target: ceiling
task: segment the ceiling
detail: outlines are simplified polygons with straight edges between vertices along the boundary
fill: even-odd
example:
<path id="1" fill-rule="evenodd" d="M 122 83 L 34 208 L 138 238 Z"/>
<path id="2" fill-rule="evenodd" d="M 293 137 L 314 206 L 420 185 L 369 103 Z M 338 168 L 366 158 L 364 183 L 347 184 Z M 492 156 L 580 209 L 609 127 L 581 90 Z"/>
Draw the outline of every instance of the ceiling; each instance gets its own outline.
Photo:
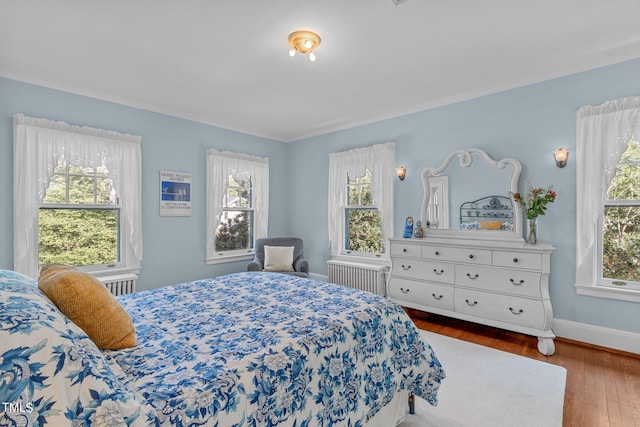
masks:
<path id="1" fill-rule="evenodd" d="M 92 1 L 80 0 L 0 0 L 0 76 L 81 94 L 277 140 L 288 142 L 606 65 L 640 57 L 640 0 L 407 0 L 396 5 L 390 0 L 136 0 Z M 314 63 L 302 56 L 288 56 L 287 35 L 296 29 L 312 29 L 323 38 Z"/>

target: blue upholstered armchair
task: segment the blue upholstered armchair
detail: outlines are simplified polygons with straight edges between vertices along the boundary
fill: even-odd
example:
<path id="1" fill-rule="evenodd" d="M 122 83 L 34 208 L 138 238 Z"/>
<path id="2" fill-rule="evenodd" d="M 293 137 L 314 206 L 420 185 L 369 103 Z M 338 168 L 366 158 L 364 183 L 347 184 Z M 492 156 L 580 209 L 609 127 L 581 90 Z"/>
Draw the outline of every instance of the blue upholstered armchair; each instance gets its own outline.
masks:
<path id="1" fill-rule="evenodd" d="M 255 258 L 248 264 L 247 271 L 268 271 L 285 273 L 307 278 L 309 274 L 309 266 L 307 261 L 303 257 L 303 242 L 301 238 L 278 237 L 271 238 L 263 238 L 255 240 Z M 272 249 L 274 246 L 279 248 Z"/>

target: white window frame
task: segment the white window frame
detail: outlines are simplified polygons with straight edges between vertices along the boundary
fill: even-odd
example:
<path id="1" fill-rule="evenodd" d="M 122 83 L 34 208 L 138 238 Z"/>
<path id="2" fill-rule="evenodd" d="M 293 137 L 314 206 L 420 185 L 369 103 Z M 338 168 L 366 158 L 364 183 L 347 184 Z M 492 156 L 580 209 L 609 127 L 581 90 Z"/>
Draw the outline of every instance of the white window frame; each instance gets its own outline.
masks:
<path id="1" fill-rule="evenodd" d="M 640 204 L 638 200 L 612 200 L 605 198 L 603 205 L 603 214 L 598 219 L 597 235 L 598 249 L 598 253 L 597 258 L 598 262 L 597 267 L 597 276 L 602 286 L 606 286 L 612 289 L 629 290 L 640 292 L 640 282 L 618 279 L 611 279 L 605 278 L 603 274 L 604 244 L 604 227 L 603 223 L 604 219 L 604 209 L 611 207 L 638 207 Z M 624 283 L 624 287 L 620 287 L 620 285 L 616 285 L 616 282 L 620 283 L 620 282 Z"/>
<path id="2" fill-rule="evenodd" d="M 328 218 L 328 228 L 332 258 L 353 260 L 359 258 L 369 261 L 376 259 L 389 260 L 389 238 L 393 237 L 393 210 L 395 167 L 395 142 L 386 143 L 329 154 Z M 380 254 L 359 253 L 352 253 L 346 250 L 346 227 L 347 187 L 348 177 L 362 177 L 368 168 L 371 174 L 371 193 L 374 205 L 380 213 L 385 252 Z"/>
<path id="3" fill-rule="evenodd" d="M 254 255 L 253 243 L 250 248 L 239 250 L 219 252 L 215 250 L 214 237 L 222 215 L 225 209 L 224 201 L 227 191 L 229 176 L 233 176 L 239 179 L 251 179 L 252 184 L 251 203 L 253 214 L 253 239 L 263 238 L 268 236 L 269 196 L 269 159 L 246 154 L 207 149 L 207 220 L 206 243 L 206 256 L 205 261 L 206 265 L 253 259 Z"/>
<path id="4" fill-rule="evenodd" d="M 345 254 L 367 257 L 382 257 L 385 252 L 361 252 L 347 249 L 348 237 L 350 233 L 349 226 L 349 211 L 368 210 L 377 211 L 380 216 L 380 209 L 373 203 L 369 205 L 358 204 L 350 205 L 350 189 L 353 187 L 358 187 L 361 189 L 358 193 L 361 197 L 362 193 L 361 190 L 365 185 L 371 187 L 372 183 L 363 184 L 361 180 L 367 172 L 371 173 L 369 169 L 365 169 L 365 174 L 355 177 L 348 175 L 346 184 L 344 216 L 344 229 L 343 250 Z M 383 240 L 384 249 L 388 247 Z M 352 183 L 353 179 L 357 181 L 356 183 Z M 362 201 L 360 196 L 360 202 Z M 372 175 L 371 178 L 373 180 Z"/>
<path id="5" fill-rule="evenodd" d="M 85 167 L 104 164 L 108 170 L 121 205 L 120 214 L 120 261 L 114 265 L 82 267 L 100 278 L 116 274 L 139 273 L 142 257 L 141 182 L 141 137 L 117 132 L 75 125 L 16 114 L 14 120 L 14 270 L 35 278 L 39 276 L 39 227 L 38 223 L 39 211 L 59 157 L 62 153 L 69 163 Z"/>
<path id="6" fill-rule="evenodd" d="M 616 287 L 608 280 L 602 278 L 602 223 L 607 192 L 621 158 L 627 148 L 629 139 L 640 137 L 640 97 L 631 97 L 612 101 L 596 106 L 584 106 L 577 111 L 576 147 L 577 155 L 576 209 L 577 213 L 576 228 L 576 292 L 581 295 L 586 295 L 627 301 L 640 302 L 640 290 L 626 287 Z"/>
<path id="7" fill-rule="evenodd" d="M 91 173 L 82 172 L 84 173 L 70 172 L 70 168 L 74 167 L 65 158 L 65 169 L 63 173 L 54 171 L 50 178 L 54 178 L 56 175 L 64 177 L 65 199 L 65 203 L 51 203 L 47 202 L 46 194 L 39 209 L 40 213 L 44 210 L 62 210 L 66 209 L 75 210 L 106 210 L 118 212 L 118 224 L 117 229 L 119 234 L 121 218 L 121 206 L 120 199 L 115 193 L 115 189 L 112 188 L 114 199 L 114 203 L 108 204 L 101 204 L 97 203 L 97 185 L 99 179 L 110 179 L 109 173 L 104 173 L 98 172 L 99 165 L 94 165 L 83 169 L 91 169 Z M 93 183 L 93 203 L 75 203 L 69 199 L 69 193 L 73 186 L 70 181 L 72 177 L 81 177 L 90 178 Z M 118 234 L 116 245 L 116 260 L 108 263 L 77 266 L 78 268 L 89 272 L 107 270 L 114 267 L 122 266 L 120 249 L 121 239 Z"/>

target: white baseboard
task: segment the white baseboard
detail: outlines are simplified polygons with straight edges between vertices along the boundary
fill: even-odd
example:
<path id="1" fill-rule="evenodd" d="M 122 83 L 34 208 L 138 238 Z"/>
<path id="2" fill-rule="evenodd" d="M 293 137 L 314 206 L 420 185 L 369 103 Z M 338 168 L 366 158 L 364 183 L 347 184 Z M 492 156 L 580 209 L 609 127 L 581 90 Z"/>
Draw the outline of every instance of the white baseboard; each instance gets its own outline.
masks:
<path id="1" fill-rule="evenodd" d="M 591 325 L 568 320 L 554 318 L 553 332 L 558 336 L 572 340 L 632 353 L 640 354 L 640 334 L 626 331 Z M 310 278 L 323 281 L 327 281 L 329 276 L 318 274 L 310 273 Z"/>
<path id="2" fill-rule="evenodd" d="M 640 354 L 640 334 L 636 333 L 597 326 L 561 319 L 554 319 L 553 330 L 557 336 L 573 340 L 627 352 Z"/>

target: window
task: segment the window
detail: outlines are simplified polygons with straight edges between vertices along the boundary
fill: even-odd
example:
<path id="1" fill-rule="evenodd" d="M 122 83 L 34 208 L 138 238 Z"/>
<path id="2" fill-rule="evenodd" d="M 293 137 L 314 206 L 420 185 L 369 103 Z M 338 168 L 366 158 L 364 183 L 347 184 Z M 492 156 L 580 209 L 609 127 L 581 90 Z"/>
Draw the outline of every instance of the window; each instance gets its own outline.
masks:
<path id="1" fill-rule="evenodd" d="M 388 258 L 386 239 L 393 236 L 393 188 L 395 173 L 395 143 L 386 143 L 337 153 L 329 154 L 329 197 L 328 201 L 329 229 L 332 256 L 360 256 L 369 257 L 374 256 Z"/>
<path id="2" fill-rule="evenodd" d="M 640 147 L 638 141 L 640 129 L 640 96 L 607 102 L 599 106 L 584 106 L 578 112 L 577 139 L 577 195 L 576 290 L 580 294 L 640 302 L 640 190 Z"/>
<path id="3" fill-rule="evenodd" d="M 599 256 L 599 276 L 606 285 L 631 288 L 640 290 L 640 145 L 636 139 L 631 139 L 616 168 L 616 172 L 608 188 L 604 203 L 603 220 L 598 229 L 598 241 L 601 245 Z"/>
<path id="4" fill-rule="evenodd" d="M 108 171 L 104 165 L 89 167 L 77 167 L 69 165 L 65 158 L 61 156 L 46 190 L 44 199 L 39 210 L 39 264 L 62 263 L 77 266 L 114 266 L 120 261 L 119 246 L 120 204 Z"/>
<path id="5" fill-rule="evenodd" d="M 210 149 L 207 154 L 207 264 L 253 258 L 254 239 L 267 236 L 268 222 L 269 174 L 269 159 L 242 154 L 226 152 Z"/>
<path id="6" fill-rule="evenodd" d="M 357 177 L 348 177 L 347 182 L 347 203 L 345 209 L 345 245 L 344 250 L 349 253 L 357 252 L 378 254 L 384 252 L 384 240 L 382 234 L 382 227 L 381 218 L 379 210 L 373 203 L 371 192 L 371 172 L 367 169 L 364 175 Z"/>
<path id="7" fill-rule="evenodd" d="M 75 126 L 60 122 L 28 117 L 19 114 L 14 116 L 14 163 L 15 167 L 14 186 L 14 269 L 32 277 L 38 277 L 40 265 L 53 262 L 70 264 L 92 272 L 99 278 L 114 274 L 139 273 L 142 256 L 141 198 L 141 162 L 140 137 L 111 131 Z"/>
<path id="8" fill-rule="evenodd" d="M 214 243 L 216 252 L 222 252 L 232 250 L 253 249 L 253 217 L 252 188 L 251 179 L 236 179 L 233 175 L 229 175 L 223 200 L 221 220 L 219 222 L 214 235 Z"/>

